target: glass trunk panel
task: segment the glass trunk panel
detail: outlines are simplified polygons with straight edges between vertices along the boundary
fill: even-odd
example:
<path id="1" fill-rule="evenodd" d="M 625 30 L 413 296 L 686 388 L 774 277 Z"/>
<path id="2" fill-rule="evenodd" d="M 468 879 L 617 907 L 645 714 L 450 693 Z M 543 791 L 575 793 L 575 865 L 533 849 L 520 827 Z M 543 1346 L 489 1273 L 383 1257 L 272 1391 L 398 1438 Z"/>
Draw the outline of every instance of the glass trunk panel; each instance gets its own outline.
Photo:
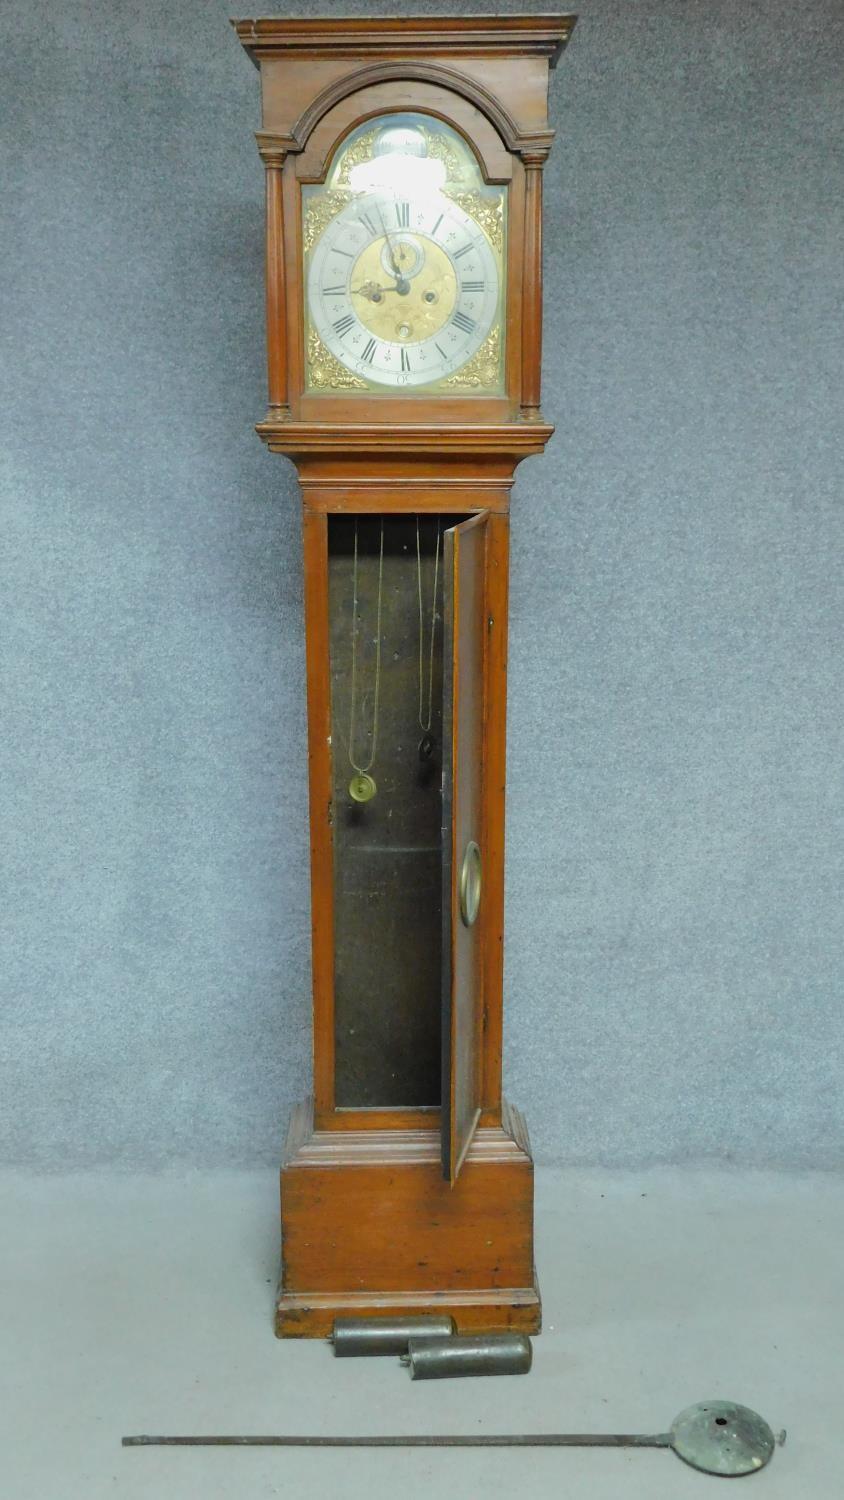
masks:
<path id="1" fill-rule="evenodd" d="M 442 722 L 442 535 L 452 518 L 424 516 L 369 516 L 328 518 L 331 709 L 332 715 L 335 979 L 335 1100 L 338 1108 L 438 1106 L 441 1088 Z M 369 800 L 357 801 L 349 786 L 358 777 L 371 778 L 376 788 Z M 370 790 L 365 779 L 357 794 Z"/>

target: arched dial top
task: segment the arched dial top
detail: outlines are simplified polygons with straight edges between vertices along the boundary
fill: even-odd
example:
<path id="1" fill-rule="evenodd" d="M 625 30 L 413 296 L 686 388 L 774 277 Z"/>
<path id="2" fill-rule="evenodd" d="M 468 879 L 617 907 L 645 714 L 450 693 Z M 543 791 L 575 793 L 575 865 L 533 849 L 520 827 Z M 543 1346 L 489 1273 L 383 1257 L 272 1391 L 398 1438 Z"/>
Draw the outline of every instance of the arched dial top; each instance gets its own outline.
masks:
<path id="1" fill-rule="evenodd" d="M 463 139 L 437 119 L 403 113 L 368 122 L 350 135 L 336 155 L 325 185 L 303 191 L 303 233 L 307 303 L 306 353 L 308 387 L 317 391 L 500 393 L 503 388 L 503 307 L 506 188 L 488 188 L 481 179 L 476 160 Z"/>

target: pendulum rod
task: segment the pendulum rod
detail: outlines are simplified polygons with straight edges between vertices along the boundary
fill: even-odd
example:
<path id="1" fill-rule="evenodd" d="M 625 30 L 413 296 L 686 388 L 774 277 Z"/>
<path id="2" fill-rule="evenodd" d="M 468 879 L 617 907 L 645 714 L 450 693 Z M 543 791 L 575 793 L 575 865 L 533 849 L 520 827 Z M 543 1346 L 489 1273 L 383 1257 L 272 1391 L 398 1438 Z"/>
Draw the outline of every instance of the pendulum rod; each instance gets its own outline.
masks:
<path id="1" fill-rule="evenodd" d="M 425 676 L 424 667 L 425 633 L 419 515 L 416 519 L 416 542 L 419 630 L 419 694 L 418 717 L 419 726 L 423 733 L 419 746 L 419 757 L 422 762 L 430 760 L 435 747 L 435 741 L 431 731 L 433 712 L 433 684 L 435 645 L 436 615 L 441 537 L 441 519 L 437 520 L 430 627 L 429 654 L 427 680 L 427 710 L 425 706 Z"/>
<path id="2" fill-rule="evenodd" d="M 377 791 L 376 783 L 370 772 L 376 758 L 381 676 L 381 630 L 383 583 L 384 523 L 382 515 L 380 525 L 380 540 L 376 616 L 375 658 L 372 721 L 369 758 L 365 764 L 359 764 L 355 759 L 357 692 L 358 585 L 358 521 L 356 516 L 354 523 L 353 585 L 351 652 L 349 731 L 347 751 L 349 761 L 354 772 L 349 785 L 350 795 L 355 802 L 365 803 L 371 800 Z"/>
<path id="3" fill-rule="evenodd" d="M 673 1444 L 669 1433 L 655 1435 L 599 1434 L 452 1435 L 366 1436 L 292 1436 L 278 1435 L 162 1436 L 140 1435 L 123 1437 L 122 1447 L 151 1446 L 245 1446 L 270 1447 L 371 1448 L 577 1447 L 592 1447 L 667 1448 Z"/>

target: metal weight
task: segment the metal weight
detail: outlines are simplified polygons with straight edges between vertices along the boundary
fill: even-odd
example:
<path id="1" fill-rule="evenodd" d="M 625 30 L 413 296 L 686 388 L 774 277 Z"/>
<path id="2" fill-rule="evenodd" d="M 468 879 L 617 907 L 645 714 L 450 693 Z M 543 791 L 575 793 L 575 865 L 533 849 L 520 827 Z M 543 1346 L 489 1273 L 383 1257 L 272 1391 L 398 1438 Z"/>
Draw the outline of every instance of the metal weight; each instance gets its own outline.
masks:
<path id="1" fill-rule="evenodd" d="M 454 1321 L 449 1315 L 420 1315 L 401 1318 L 343 1318 L 335 1320 L 331 1339 L 336 1357 L 350 1357 L 406 1354 L 412 1338 L 417 1344 L 432 1339 L 449 1339 L 454 1331 Z"/>
<path id="2" fill-rule="evenodd" d="M 410 1368 L 411 1379 L 434 1379 L 458 1376 L 514 1375 L 528 1373 L 532 1363 L 532 1346 L 529 1337 L 517 1332 L 497 1335 L 479 1336 L 459 1336 L 443 1339 L 434 1339 L 423 1342 L 411 1338 L 407 1352 L 400 1362 Z"/>

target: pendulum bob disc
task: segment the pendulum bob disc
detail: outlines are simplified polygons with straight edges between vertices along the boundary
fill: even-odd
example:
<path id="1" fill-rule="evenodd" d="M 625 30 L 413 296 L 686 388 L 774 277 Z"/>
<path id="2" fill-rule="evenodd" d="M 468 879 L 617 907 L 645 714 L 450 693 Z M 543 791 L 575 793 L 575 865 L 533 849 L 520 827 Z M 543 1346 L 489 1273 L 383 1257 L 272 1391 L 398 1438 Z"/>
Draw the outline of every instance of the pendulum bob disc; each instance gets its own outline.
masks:
<path id="1" fill-rule="evenodd" d="M 764 1467 L 773 1455 L 777 1440 L 767 1422 L 753 1410 L 730 1401 L 709 1401 L 691 1405 L 678 1415 L 671 1427 L 670 1444 L 676 1454 L 688 1464 L 701 1472 L 725 1476 L 738 1476 L 753 1473 Z"/>

